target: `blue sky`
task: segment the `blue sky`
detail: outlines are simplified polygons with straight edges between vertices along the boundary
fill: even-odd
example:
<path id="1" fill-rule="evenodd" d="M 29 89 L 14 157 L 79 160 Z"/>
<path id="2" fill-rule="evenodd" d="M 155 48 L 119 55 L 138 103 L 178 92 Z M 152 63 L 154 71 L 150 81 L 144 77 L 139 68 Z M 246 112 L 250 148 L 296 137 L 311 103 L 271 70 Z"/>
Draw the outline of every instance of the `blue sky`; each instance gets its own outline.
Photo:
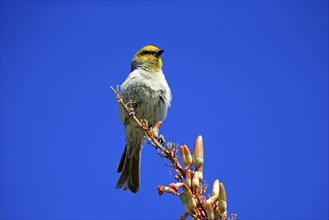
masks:
<path id="1" fill-rule="evenodd" d="M 239 219 L 328 219 L 328 1 L 234 1 L 182 2 L 164 1 L 159 2 L 55 1 L 1 1 L 1 219 L 176 219 L 185 212 L 179 200 L 169 195 L 157 196 L 157 187 L 174 181 L 165 160 L 158 157 L 154 149 L 147 145 L 143 148 L 140 192 L 136 194 L 115 189 L 117 178 L 116 168 L 124 146 L 124 132 L 118 116 L 117 103 L 109 87 L 122 83 L 129 73 L 132 56 L 143 46 L 153 44 L 165 50 L 163 57 L 163 69 L 173 94 L 173 101 L 162 129 L 167 141 L 192 146 L 198 134 L 204 137 L 205 157 L 204 177 L 210 185 L 217 177 L 226 187 L 229 213 L 237 213 Z"/>

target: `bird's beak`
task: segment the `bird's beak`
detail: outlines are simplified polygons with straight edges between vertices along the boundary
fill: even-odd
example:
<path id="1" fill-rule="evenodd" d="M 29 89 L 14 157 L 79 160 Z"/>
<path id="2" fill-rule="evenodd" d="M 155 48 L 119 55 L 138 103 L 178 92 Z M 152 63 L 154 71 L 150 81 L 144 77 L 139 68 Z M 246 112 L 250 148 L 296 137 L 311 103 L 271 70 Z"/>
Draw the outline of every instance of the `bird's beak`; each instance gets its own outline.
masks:
<path id="1" fill-rule="evenodd" d="M 164 51 L 165 50 L 160 50 L 157 52 L 157 56 L 161 56 Z"/>

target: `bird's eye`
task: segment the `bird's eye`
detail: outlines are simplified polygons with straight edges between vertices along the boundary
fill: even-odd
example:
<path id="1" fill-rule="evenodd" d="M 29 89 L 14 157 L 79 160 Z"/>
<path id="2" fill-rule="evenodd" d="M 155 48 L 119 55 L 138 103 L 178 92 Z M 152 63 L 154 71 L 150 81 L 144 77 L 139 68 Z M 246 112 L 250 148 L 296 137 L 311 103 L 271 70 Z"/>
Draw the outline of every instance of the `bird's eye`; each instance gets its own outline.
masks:
<path id="1" fill-rule="evenodd" d="M 153 54 L 153 52 L 151 51 L 143 51 L 142 54 L 144 55 Z"/>
<path id="2" fill-rule="evenodd" d="M 150 55 L 157 56 L 157 51 L 144 51 L 140 54 L 143 55 Z"/>

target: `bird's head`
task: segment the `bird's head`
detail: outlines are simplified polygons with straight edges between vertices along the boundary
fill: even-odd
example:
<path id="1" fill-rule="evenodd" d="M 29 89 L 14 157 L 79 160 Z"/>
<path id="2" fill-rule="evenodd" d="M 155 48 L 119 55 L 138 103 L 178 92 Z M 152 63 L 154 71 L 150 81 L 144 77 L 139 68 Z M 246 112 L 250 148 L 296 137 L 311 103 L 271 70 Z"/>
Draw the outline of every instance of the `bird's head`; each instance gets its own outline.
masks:
<path id="1" fill-rule="evenodd" d="M 151 72 L 156 72 L 162 69 L 162 63 L 161 56 L 164 51 L 154 46 L 150 45 L 149 45 L 140 49 L 135 55 L 131 63 L 131 71 L 132 71 L 137 68 L 143 68 Z"/>

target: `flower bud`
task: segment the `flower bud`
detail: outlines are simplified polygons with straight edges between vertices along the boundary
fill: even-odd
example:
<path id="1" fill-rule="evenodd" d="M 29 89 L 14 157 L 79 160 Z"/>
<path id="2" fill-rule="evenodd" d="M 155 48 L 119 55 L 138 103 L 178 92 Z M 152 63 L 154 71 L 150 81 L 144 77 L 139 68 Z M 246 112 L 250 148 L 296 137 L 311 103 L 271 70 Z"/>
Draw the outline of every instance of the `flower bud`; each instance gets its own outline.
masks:
<path id="1" fill-rule="evenodd" d="M 187 167 L 190 167 L 192 163 L 192 157 L 188 148 L 185 144 L 184 146 L 181 146 L 180 149 L 180 153 L 182 160 L 183 164 Z"/>
<path id="2" fill-rule="evenodd" d="M 192 181 L 192 185 L 193 189 L 198 189 L 199 185 L 199 178 L 198 171 L 195 171 L 193 177 Z"/>
<path id="3" fill-rule="evenodd" d="M 175 183 L 172 183 L 168 186 L 175 191 L 177 193 L 179 188 L 178 187 Z"/>
<path id="4" fill-rule="evenodd" d="M 162 121 L 158 121 L 154 127 L 153 128 L 153 134 L 156 136 L 154 137 L 158 137 L 159 131 L 162 125 Z"/>
<path id="5" fill-rule="evenodd" d="M 192 197 L 193 198 L 188 198 L 188 203 L 190 210 L 194 211 L 197 205 L 196 199 Z"/>
<path id="6" fill-rule="evenodd" d="M 184 145 L 184 150 L 187 164 L 189 164 L 186 166 L 191 166 L 192 164 L 192 157 L 190 152 L 187 146 L 188 145 Z"/>
<path id="7" fill-rule="evenodd" d="M 169 187 L 165 186 L 158 186 L 158 193 L 160 196 L 164 194 L 164 192 L 169 193 L 176 195 L 177 195 L 177 192 L 173 189 Z"/>
<path id="8" fill-rule="evenodd" d="M 220 185 L 220 183 L 218 179 L 216 179 L 213 184 L 212 191 L 212 195 L 219 195 Z"/>
<path id="9" fill-rule="evenodd" d="M 182 162 L 186 167 L 187 165 L 187 163 L 185 154 L 184 150 L 184 146 L 180 146 L 180 153 L 182 161 Z"/>
<path id="10" fill-rule="evenodd" d="M 201 166 L 197 169 L 199 176 L 199 180 L 202 181 L 203 179 L 203 165 Z"/>
<path id="11" fill-rule="evenodd" d="M 185 184 L 182 182 L 178 182 L 176 183 L 172 183 L 168 186 L 177 193 L 179 189 L 179 187 L 181 187 Z"/>
<path id="12" fill-rule="evenodd" d="M 164 191 L 164 186 L 158 186 L 158 192 L 159 196 L 163 195 Z"/>
<path id="13" fill-rule="evenodd" d="M 197 203 L 194 197 L 193 196 L 192 191 L 188 188 L 184 187 L 186 188 L 183 188 L 184 192 L 186 195 L 188 199 L 188 204 L 191 211 L 194 211 L 195 207 L 196 209 Z"/>
<path id="14" fill-rule="evenodd" d="M 220 200 L 218 203 L 218 208 L 220 213 L 222 213 L 226 212 L 227 205 L 226 201 Z"/>
<path id="15" fill-rule="evenodd" d="M 190 210 L 188 203 L 188 199 L 186 195 L 187 194 L 181 193 L 183 194 L 179 194 L 181 195 L 179 196 L 182 202 L 186 212 L 189 214 L 190 214 L 194 213 Z"/>
<path id="16" fill-rule="evenodd" d="M 217 199 L 221 200 L 226 201 L 226 194 L 225 189 L 223 183 L 220 183 L 219 188 L 219 198 Z"/>
<path id="17" fill-rule="evenodd" d="M 218 199 L 218 195 L 214 195 L 212 196 L 206 201 L 212 204 L 216 203 L 217 199 Z"/>
<path id="18" fill-rule="evenodd" d="M 154 127 L 159 131 L 162 125 L 162 121 L 158 121 Z"/>
<path id="19" fill-rule="evenodd" d="M 205 205 L 205 209 L 207 214 L 207 219 L 211 220 L 215 220 L 215 214 L 214 212 L 212 203 L 207 201 Z"/>
<path id="20" fill-rule="evenodd" d="M 187 170 L 186 171 L 185 180 L 184 181 L 185 185 L 189 188 L 191 188 L 191 170 L 189 169 Z"/>
<path id="21" fill-rule="evenodd" d="M 226 194 L 224 186 L 222 183 L 220 183 L 219 188 L 218 206 L 218 209 L 221 215 L 225 215 L 225 212 L 227 216 L 227 214 L 226 210 L 227 206 L 226 198 Z"/>
<path id="22" fill-rule="evenodd" d="M 204 160 L 204 156 L 203 143 L 202 137 L 203 136 L 199 135 L 196 140 L 194 145 L 193 156 L 193 164 L 197 170 L 203 164 Z"/>
<path id="23" fill-rule="evenodd" d="M 219 191 L 220 183 L 218 179 L 216 179 L 213 184 L 212 191 L 212 196 L 206 201 L 212 204 L 215 204 L 219 196 Z"/>

